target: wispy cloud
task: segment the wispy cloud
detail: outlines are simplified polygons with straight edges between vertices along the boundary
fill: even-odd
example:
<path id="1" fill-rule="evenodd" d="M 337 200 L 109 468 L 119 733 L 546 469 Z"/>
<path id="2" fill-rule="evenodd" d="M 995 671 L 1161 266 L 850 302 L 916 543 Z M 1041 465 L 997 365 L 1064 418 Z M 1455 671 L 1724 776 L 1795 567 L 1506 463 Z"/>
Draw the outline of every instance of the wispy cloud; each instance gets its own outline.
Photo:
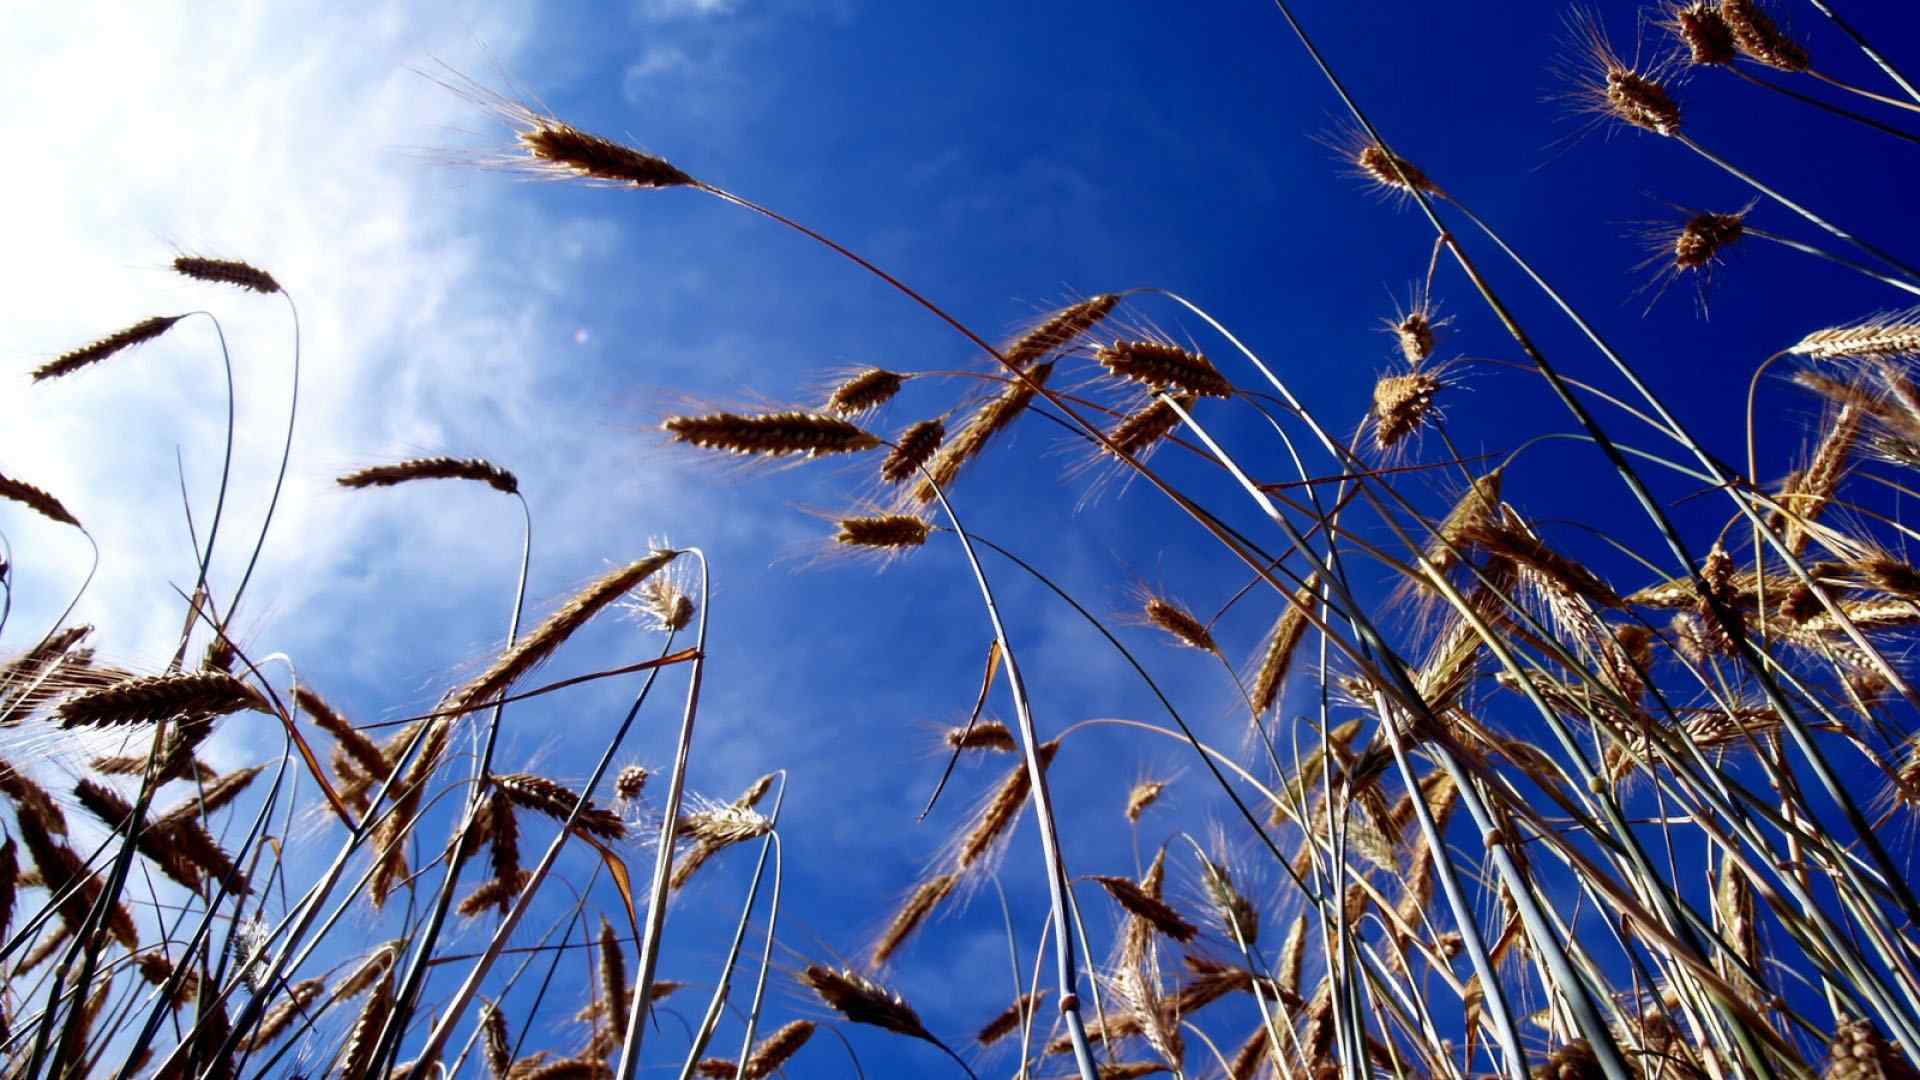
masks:
<path id="1" fill-rule="evenodd" d="M 643 18 L 659 20 L 690 18 L 707 18 L 731 15 L 744 6 L 742 0 L 641 0 L 639 10 Z"/>

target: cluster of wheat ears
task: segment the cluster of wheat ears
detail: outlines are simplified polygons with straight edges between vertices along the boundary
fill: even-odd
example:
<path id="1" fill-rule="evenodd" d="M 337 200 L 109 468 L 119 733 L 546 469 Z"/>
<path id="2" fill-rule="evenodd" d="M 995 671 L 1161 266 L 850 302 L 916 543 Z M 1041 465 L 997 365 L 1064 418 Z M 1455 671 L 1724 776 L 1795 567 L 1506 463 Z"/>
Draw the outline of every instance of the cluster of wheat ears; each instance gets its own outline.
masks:
<path id="1" fill-rule="evenodd" d="M 949 751 L 1005 768 L 856 963 L 803 961 L 777 973 L 781 777 L 762 777 L 729 802 L 686 797 L 706 651 L 704 556 L 662 546 L 607 571 L 528 630 L 516 610 L 504 649 L 426 714 L 364 727 L 229 633 L 255 563 L 230 587 L 208 579 L 226 495 L 207 524 L 172 663 L 146 674 L 108 664 L 67 617 L 0 665 L 0 726 L 122 735 L 70 785 L 0 762 L 7 817 L 0 849 L 0 1044 L 9 1077 L 441 1076 L 484 1069 L 497 1080 L 634 1075 L 642 1059 L 685 1078 L 857 1071 L 860 1057 L 813 1039 L 858 1024 L 932 1044 L 927 1067 L 1033 1076 L 1544 1077 L 1920 1077 L 1920 898 L 1906 876 L 1902 828 L 1920 801 L 1920 746 L 1908 735 L 1920 700 L 1896 660 L 1920 617 L 1920 572 L 1899 554 L 1914 532 L 1884 508 L 1920 460 L 1920 315 L 1906 313 L 1817 329 L 1765 360 L 1826 410 L 1804 464 L 1776 483 L 1758 480 L 1750 397 L 1744 470 L 1695 440 L 1590 323 L 1441 181 L 1392 151 L 1282 4 L 1279 10 L 1352 113 L 1346 161 L 1361 179 L 1417 207 L 1438 236 L 1416 302 L 1387 321 L 1400 357 L 1357 424 L 1324 425 L 1277 372 L 1196 304 L 1162 289 L 1090 295 L 998 345 L 834 240 L 653 156 L 463 84 L 516 125 L 521 164 L 542 174 L 624 187 L 695 190 L 792 228 L 874 274 L 978 348 L 977 391 L 930 419 L 878 420 L 916 372 L 864 369 L 812 407 L 665 417 L 665 438 L 702 450 L 761 459 L 872 459 L 863 507 L 839 519 L 833 543 L 897 558 L 935 542 L 962 552 L 993 639 L 973 717 L 945 735 Z M 1150 503 L 1164 500 L 1245 568 L 1245 583 L 1209 618 L 1178 597 L 1145 591 L 1137 619 L 1226 669 L 1248 736 L 1238 747 L 1202 742 L 1121 634 L 1032 565 L 962 525 L 969 474 L 1010 427 L 1045 421 L 1068 431 Z M 1920 91 L 1818 0 L 1835 41 L 1864 50 L 1899 93 L 1841 85 L 1752 0 L 1699 0 L 1652 15 L 1672 36 L 1661 64 L 1628 65 L 1590 18 L 1577 21 L 1591 109 L 1704 156 L 1758 194 L 1746 211 L 1694 214 L 1662 238 L 1668 280 L 1704 277 L 1730 245 L 1764 239 L 1920 294 L 1920 271 L 1762 184 L 1694 139 L 1674 87 L 1681 69 L 1716 70 L 1906 140 Z M 1044 875 L 1051 906 L 1039 947 L 1000 1000 L 980 1000 L 978 1033 L 935 1032 L 884 978 L 904 942 L 993 872 L 1030 804 L 1038 849 L 1005 871 Z M 1171 741 L 1218 804 L 1226 844 L 1153 830 L 1165 779 L 1142 780 L 1125 798 L 1125 825 L 1156 851 L 1143 873 L 1091 873 L 1058 830 L 1048 769 L 1076 732 L 1097 724 Z M 1004 574 L 1030 577 L 1106 639 L 1163 708 L 1163 716 L 1040 728 L 991 584 Z M 1573 421 L 1494 460 L 1461 457 L 1441 412 L 1464 367 L 1437 360 L 1435 292 L 1449 281 L 1486 304 Z M 1633 494 L 1665 549 L 1634 554 L 1646 576 L 1627 592 L 1548 540 L 1501 488 L 1544 439 L 1577 440 Z M 638 673 L 643 685 L 579 788 L 495 760 L 505 707 L 599 678 Z M 569 1036 L 503 1006 L 524 978 L 553 980 L 560 945 L 508 946 L 565 848 L 593 852 L 607 884 L 579 891 L 562 943 L 598 901 L 597 975 Z M 735 933 L 705 987 L 656 977 L 670 896 L 733 847 L 759 851 Z M 1448 225 L 1469 225 L 1531 280 L 1631 389 L 1619 397 L 1559 373 Z M 531 675 L 588 623 L 615 606 L 646 614 L 665 642 L 652 660 L 538 686 Z M 383 464 L 338 477 L 348 489 L 463 481 L 521 499 L 516 475 L 489 460 L 438 457 Z M 276 719 L 285 745 L 278 761 L 218 774 L 198 752 L 222 718 L 249 711 Z M 662 676 L 686 681 L 674 758 L 651 768 L 621 756 L 623 740 Z M 1717 535 L 1684 537 L 1641 477 L 1671 472 L 1732 503 Z M 34 383 L 81 377 L 195 314 L 151 318 L 39 365 Z M 1149 466 L 1153 454 L 1181 454 L 1261 513 L 1263 531 L 1240 529 Z M 283 840 L 296 803 L 323 815 L 339 846 L 313 880 L 288 880 Z M 1167 303 L 1220 341 L 1224 362 L 1129 326 L 1128 307 Z M 285 299 L 274 276 L 245 262 L 180 257 L 185 277 Z M 3 503 L 88 535 L 62 498 L 11 474 L 0 477 Z M 689 989 L 707 996 L 687 1044 L 665 1049 L 649 1011 Z M 772 976 L 796 981 L 814 1019 L 763 1017 Z M 1228 410 L 1248 410 L 1272 446 L 1230 446 L 1210 434 Z M 1768 199 L 1828 246 L 1753 229 L 1746 217 Z M 1261 642 L 1223 642 L 1226 608 L 1269 610 Z M 392 941 L 351 941 L 367 908 L 404 911 Z M 450 919 L 481 926 L 484 948 L 452 955 L 444 944 Z M 1097 952 L 1084 913 L 1114 904 L 1114 940 Z M 445 837 L 421 827 L 442 797 L 458 808 Z M 1597 413 L 1630 421 L 1634 443 L 1615 441 Z M 647 832 L 652 873 L 627 868 Z M 1874 776 L 1891 798 L 1862 800 L 1860 777 Z M 1383 567 L 1401 584 L 1365 605 Z M 984 715 L 991 695 L 1008 702 L 1011 725 Z"/>

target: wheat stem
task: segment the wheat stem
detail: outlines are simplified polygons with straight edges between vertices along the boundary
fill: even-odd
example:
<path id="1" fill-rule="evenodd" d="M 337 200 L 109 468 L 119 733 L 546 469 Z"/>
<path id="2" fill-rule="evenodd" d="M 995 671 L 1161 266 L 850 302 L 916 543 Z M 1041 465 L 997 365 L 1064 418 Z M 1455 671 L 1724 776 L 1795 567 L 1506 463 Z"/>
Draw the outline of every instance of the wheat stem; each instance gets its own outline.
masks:
<path id="1" fill-rule="evenodd" d="M 762 842 L 745 900 L 726 955 L 715 981 L 715 987 L 700 1025 L 696 1030 L 679 1075 L 680 1080 L 690 1080 L 716 1028 L 728 997 L 733 973 L 737 963 L 765 871 L 767 860 L 776 843 L 778 821 L 784 800 L 786 775 L 783 769 L 778 774 L 780 778 L 770 819 L 772 825 Z M 745 1044 L 737 1059 L 740 1069 L 744 1069 L 752 1046 L 753 1024 L 749 1023 Z M 771 925 L 768 932 L 771 939 Z"/>
<path id="2" fill-rule="evenodd" d="M 459 883 L 465 859 L 448 858 L 446 868 L 430 914 L 377 1045 L 373 1059 L 376 1063 L 398 1054 L 398 1045 L 425 982 L 426 964 L 442 930 Z M 470 780 L 468 799 L 452 844 L 458 849 L 464 846 L 479 821 L 485 798 L 505 705 L 497 699 L 489 716 L 481 753 Z M 531 511 L 516 482 L 511 492 L 519 503 L 523 518 L 522 554 L 505 648 L 511 650 L 519 638 L 530 565 L 531 539 Z"/>
<path id="3" fill-rule="evenodd" d="M 1854 41 L 1864 54 L 1869 58 L 1916 103 L 1920 103 L 1920 90 L 1879 53 L 1868 41 L 1834 11 L 1825 0 L 1808 0 L 1812 5 L 1826 16 L 1844 34 Z"/>

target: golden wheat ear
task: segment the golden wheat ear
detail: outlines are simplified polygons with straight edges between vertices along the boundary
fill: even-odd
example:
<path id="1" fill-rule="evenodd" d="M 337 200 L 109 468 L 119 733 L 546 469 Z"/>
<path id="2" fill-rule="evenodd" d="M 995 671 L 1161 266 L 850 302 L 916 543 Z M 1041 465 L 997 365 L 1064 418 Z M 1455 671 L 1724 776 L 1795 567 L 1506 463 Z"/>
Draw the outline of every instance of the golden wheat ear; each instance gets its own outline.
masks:
<path id="1" fill-rule="evenodd" d="M 900 994 L 850 970 L 838 970 L 815 962 L 804 968 L 798 976 L 800 982 L 813 990 L 823 1003 L 850 1022 L 872 1026 L 910 1037 L 938 1043 L 915 1010 Z"/>
<path id="2" fill-rule="evenodd" d="M 1792 354 L 1819 360 L 1864 359 L 1896 359 L 1920 356 L 1920 307 L 1871 317 L 1853 323 L 1827 328 L 1809 334 L 1787 350 Z M 1794 381 L 1822 393 L 1815 381 L 1821 377 L 1814 373 L 1799 373 Z"/>
<path id="3" fill-rule="evenodd" d="M 1011 753 L 1017 749 L 1017 744 L 1011 731 L 1004 722 L 988 720 L 950 728 L 943 735 L 945 746 L 955 750 L 978 750 Z"/>
<path id="4" fill-rule="evenodd" d="M 480 1016 L 483 1057 L 493 1080 L 506 1080 L 513 1065 L 510 1032 L 505 1015 L 495 1002 L 488 1001 L 482 1004 Z"/>
<path id="5" fill-rule="evenodd" d="M 904 385 L 907 376 L 880 368 L 868 368 L 839 383 L 829 396 L 825 406 L 827 412 L 843 418 L 852 418 L 880 408 L 892 399 Z"/>
<path id="6" fill-rule="evenodd" d="M 1130 914 L 1147 921 L 1160 933 L 1181 944 L 1192 941 L 1199 928 L 1187 920 L 1165 902 L 1150 895 L 1130 878 L 1107 875 L 1092 875 L 1089 879 L 1102 886 L 1117 903 Z"/>
<path id="7" fill-rule="evenodd" d="M 1249 693 L 1252 717 L 1256 720 L 1271 711 L 1278 702 L 1287 677 L 1291 670 L 1293 653 L 1309 628 L 1307 611 L 1316 598 L 1314 589 L 1317 578 L 1310 578 L 1293 596 L 1272 627 L 1262 648 L 1260 662 L 1254 673 Z"/>
<path id="8" fill-rule="evenodd" d="M 634 802 L 641 798 L 652 773 L 644 766 L 636 763 L 623 766 L 616 776 L 614 787 L 616 798 L 624 802 Z"/>
<path id="9" fill-rule="evenodd" d="M 904 431 L 896 440 L 893 448 L 882 464 L 880 474 L 886 484 L 896 486 L 917 474 L 940 448 L 945 437 L 945 425 L 942 419 L 934 418 L 916 423 Z"/>
<path id="10" fill-rule="evenodd" d="M 1431 424 L 1437 415 L 1436 403 L 1440 392 L 1449 385 L 1437 371 L 1415 369 L 1402 374 L 1390 375 L 1377 380 L 1373 390 L 1370 417 L 1376 450 L 1389 452 Z"/>
<path id="11" fill-rule="evenodd" d="M 748 416 L 725 412 L 707 415 L 668 417 L 661 426 L 677 441 L 702 448 L 750 456 L 774 457 L 796 455 L 812 458 L 834 454 L 865 451 L 881 445 L 881 440 L 848 421 L 838 417 L 793 411 Z"/>
<path id="12" fill-rule="evenodd" d="M 1723 251 L 1745 236 L 1745 211 L 1729 213 L 1704 212 L 1689 218 L 1674 237 L 1672 247 L 1672 266 L 1676 271 L 1701 270 L 1715 263 Z"/>
<path id="13" fill-rule="evenodd" d="M 678 557 L 678 550 L 656 550 L 643 558 L 609 571 L 582 589 L 533 630 L 500 655 L 488 669 L 463 686 L 449 693 L 443 703 L 445 711 L 456 714 L 478 706 L 502 691 L 527 672 L 544 662 L 570 637 L 605 608 L 627 595 Z"/>
<path id="14" fill-rule="evenodd" d="M 1742 54 L 1764 65 L 1788 72 L 1805 72 L 1810 66 L 1810 56 L 1805 47 L 1784 33 L 1755 0 L 1720 0 L 1719 12 L 1736 46 Z"/>
<path id="15" fill-rule="evenodd" d="M 563 785 L 550 779 L 529 773 L 498 774 L 492 779 L 497 789 L 516 806 L 537 812 L 563 822 L 573 815 L 580 802 L 579 796 Z M 573 826 L 577 830 L 613 840 L 623 839 L 626 835 L 626 825 L 615 813 L 588 804 L 577 813 Z"/>
<path id="16" fill-rule="evenodd" d="M 1386 190 L 1404 195 L 1417 192 L 1436 197 L 1444 197 L 1444 192 L 1419 168 L 1411 162 L 1388 151 L 1377 142 L 1365 141 L 1351 152 L 1349 162 L 1359 175 Z"/>
<path id="17" fill-rule="evenodd" d="M 814 1022 L 806 1020 L 794 1020 L 767 1036 L 754 1050 L 747 1060 L 745 1074 L 746 1078 L 766 1078 L 783 1066 L 810 1040 L 816 1029 Z"/>
<path id="18" fill-rule="evenodd" d="M 1628 65 L 1613 48 L 1595 15 L 1583 14 L 1574 16 L 1571 28 L 1584 55 L 1585 71 L 1577 77 L 1577 89 L 1585 110 L 1664 136 L 1677 135 L 1681 130 L 1681 111 L 1662 80 L 1661 64 L 1644 72 Z"/>
<path id="19" fill-rule="evenodd" d="M 523 116 L 529 125 L 517 135 L 522 147 L 538 167 L 566 176 L 642 188 L 661 188 L 693 185 L 694 179 L 662 158 L 578 129 L 554 118 L 540 116 L 529 111 Z"/>
<path id="20" fill-rule="evenodd" d="M 1142 780 L 1130 789 L 1124 811 L 1124 815 L 1130 824 L 1137 824 L 1144 812 L 1157 801 L 1168 785 L 1168 781 L 1150 780 Z"/>
<path id="21" fill-rule="evenodd" d="M 1031 778 L 1025 763 L 1017 763 L 1011 768 L 956 841 L 955 867 L 963 872 L 980 864 L 1017 820 L 1025 806 L 1031 789 Z M 1042 769 L 1048 768 L 1060 745 L 1059 738 L 1034 748 Z"/>
<path id="22" fill-rule="evenodd" d="M 212 671 L 131 678 L 64 699 L 53 712 L 63 727 L 106 726 L 158 722 L 189 715 L 202 720 L 242 711 L 274 712 L 264 698 L 251 686 L 227 672 Z"/>
<path id="23" fill-rule="evenodd" d="M 1144 406 L 1122 417 L 1106 434 L 1113 448 L 1102 447 L 1101 452 L 1112 456 L 1116 450 L 1136 459 L 1145 458 L 1181 425 L 1181 412 L 1189 410 L 1197 399 L 1194 395 L 1177 395 L 1171 403 L 1157 395 Z"/>
<path id="24" fill-rule="evenodd" d="M 1054 362 L 1047 361 L 1026 369 L 1025 381 L 1015 380 L 1008 382 L 999 393 L 983 402 L 967 420 L 955 437 L 940 448 L 924 468 L 930 479 L 925 479 L 913 490 L 912 500 L 922 504 L 933 502 L 938 491 L 949 487 L 965 465 L 980 455 L 993 439 L 1012 425 L 1038 394 L 1036 387 L 1044 387 L 1054 369 Z"/>
<path id="25" fill-rule="evenodd" d="M 1121 298 L 1116 294 L 1098 294 L 1059 310 L 1004 347 L 1001 352 L 1008 364 L 1021 370 L 1066 348 L 1103 321 L 1112 313 Z"/>
<path id="26" fill-rule="evenodd" d="M 1023 994 L 1010 1003 L 1007 1008 L 983 1025 L 975 1037 L 975 1041 L 983 1047 L 989 1047 L 1017 1028 L 1025 1017 L 1033 1012 L 1039 1003 L 1047 997 L 1050 991 L 1043 989 L 1036 992 Z"/>
<path id="27" fill-rule="evenodd" d="M 924 545 L 932 530 L 930 523 L 916 515 L 898 513 L 839 519 L 834 541 L 841 546 L 889 551 L 898 551 Z"/>
<path id="28" fill-rule="evenodd" d="M 884 966 L 907 940 L 926 920 L 938 905 L 951 894 L 958 880 L 958 874 L 946 873 L 931 878 L 919 885 L 897 911 L 872 948 L 870 958 L 870 966 L 877 968 Z"/>
<path id="29" fill-rule="evenodd" d="M 1217 655 L 1220 649 L 1212 634 L 1200 620 L 1185 608 L 1169 598 L 1146 592 L 1139 618 L 1145 623 L 1163 631 L 1181 645 Z"/>
<path id="30" fill-rule="evenodd" d="M 1161 390 L 1200 397 L 1229 398 L 1233 393 L 1232 385 L 1205 355 L 1164 342 L 1145 340 L 1122 341 L 1100 347 L 1095 352 L 1095 359 L 1115 378 Z"/>
<path id="31" fill-rule="evenodd" d="M 1717 5 L 1706 0 L 1692 0 L 1685 3 L 1674 3 L 1666 11 L 1658 25 L 1673 35 L 1686 51 L 1691 64 L 1706 66 L 1724 66 L 1733 63 L 1738 53 L 1733 30 Z"/>

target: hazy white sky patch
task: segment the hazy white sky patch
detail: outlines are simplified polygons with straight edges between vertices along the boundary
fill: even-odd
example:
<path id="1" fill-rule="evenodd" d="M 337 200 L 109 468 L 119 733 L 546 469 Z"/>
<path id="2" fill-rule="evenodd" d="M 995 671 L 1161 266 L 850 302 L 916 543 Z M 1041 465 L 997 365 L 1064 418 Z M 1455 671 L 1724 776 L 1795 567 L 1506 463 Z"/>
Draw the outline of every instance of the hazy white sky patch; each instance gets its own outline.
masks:
<path id="1" fill-rule="evenodd" d="M 731 15 L 744 6 L 741 0 L 641 0 L 639 10 L 643 18 L 659 20 L 695 17 L 714 17 Z"/>
<path id="2" fill-rule="evenodd" d="M 393 3 L 353 11 L 285 8 L 196 21 L 162 8 L 28 12 L 17 33 L 38 46 L 0 72 L 0 87 L 20 102 L 60 93 L 59 111 L 14 110 L 1 122 L 10 145 L 36 147 L 36 165 L 7 179 L 15 205 L 42 208 L 13 222 L 16 256 L 0 270 L 10 302 L 10 391 L 0 395 L 0 470 L 60 494 L 102 543 L 102 568 L 77 617 L 97 624 L 102 655 L 138 668 L 163 663 L 179 628 L 181 604 L 172 587 L 191 588 L 194 567 L 174 471 L 179 447 L 202 537 L 211 514 L 226 423 L 217 338 L 208 319 L 183 320 L 165 337 L 59 381 L 30 386 L 25 373 L 45 359 L 150 315 L 207 308 L 221 320 L 232 353 L 238 402 L 234 473 L 213 579 L 218 592 L 237 582 L 263 514 L 285 432 L 293 335 L 284 300 L 180 280 L 167 267 L 176 252 L 247 259 L 274 272 L 300 305 L 303 375 L 294 455 L 271 538 L 239 620 L 243 645 L 349 670 L 428 617 L 479 601 L 504 611 L 519 553 L 520 510 L 493 492 L 339 492 L 331 477 L 370 462 L 434 453 L 490 456 L 518 472 L 543 528 L 533 596 L 562 591 L 602 557 L 630 557 L 645 538 L 608 538 L 601 527 L 632 500 L 669 501 L 630 470 L 602 421 L 554 424 L 554 393 L 597 353 L 575 343 L 577 292 L 609 277 L 623 238 L 612 219 L 534 210 L 523 185 L 450 171 L 411 151 L 492 127 L 489 116 L 409 70 L 443 58 L 466 71 L 506 70 L 535 25 L 535 8 L 508 4 L 484 15 Z M 86 545 L 70 532 L 8 514 L 18 584 L 8 641 L 44 629 L 85 573 Z M 490 620 L 441 652 L 486 648 L 498 632 Z M 574 484 L 597 490 L 594 501 L 573 497 Z"/>

